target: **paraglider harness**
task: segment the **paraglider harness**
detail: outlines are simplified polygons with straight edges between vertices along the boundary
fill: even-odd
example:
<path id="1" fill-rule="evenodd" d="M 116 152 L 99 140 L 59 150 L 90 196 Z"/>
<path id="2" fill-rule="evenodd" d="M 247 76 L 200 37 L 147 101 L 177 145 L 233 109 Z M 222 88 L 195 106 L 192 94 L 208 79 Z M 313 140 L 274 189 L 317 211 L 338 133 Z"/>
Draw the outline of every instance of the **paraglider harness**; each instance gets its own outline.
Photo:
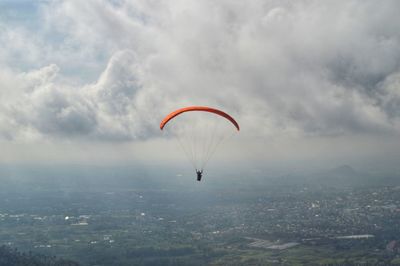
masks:
<path id="1" fill-rule="evenodd" d="M 196 168 L 197 180 L 197 181 L 201 181 L 203 170 L 197 170 Z"/>

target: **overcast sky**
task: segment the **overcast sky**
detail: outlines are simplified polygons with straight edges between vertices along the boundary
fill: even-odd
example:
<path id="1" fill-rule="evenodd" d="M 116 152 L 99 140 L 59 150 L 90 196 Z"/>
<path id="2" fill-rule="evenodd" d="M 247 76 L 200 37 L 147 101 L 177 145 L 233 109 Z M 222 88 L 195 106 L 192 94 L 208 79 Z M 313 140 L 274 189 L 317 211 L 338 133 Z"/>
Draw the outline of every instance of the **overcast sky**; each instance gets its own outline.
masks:
<path id="1" fill-rule="evenodd" d="M 348 1 L 300 1 L 165 0 L 84 0 L 53 1 L 1 0 L 0 5 L 0 143 L 1 147 L 0 161 L 71 162 L 165 161 L 171 156 L 161 153 L 158 147 L 169 147 L 158 128 L 161 119 L 172 110 L 187 105 L 205 105 L 217 107 L 233 115 L 241 125 L 241 132 L 218 158 L 227 154 L 234 160 L 284 165 L 295 160 L 311 165 L 323 162 L 331 164 L 375 162 L 377 167 L 397 167 L 400 156 L 400 18 L 400 1 Z"/>

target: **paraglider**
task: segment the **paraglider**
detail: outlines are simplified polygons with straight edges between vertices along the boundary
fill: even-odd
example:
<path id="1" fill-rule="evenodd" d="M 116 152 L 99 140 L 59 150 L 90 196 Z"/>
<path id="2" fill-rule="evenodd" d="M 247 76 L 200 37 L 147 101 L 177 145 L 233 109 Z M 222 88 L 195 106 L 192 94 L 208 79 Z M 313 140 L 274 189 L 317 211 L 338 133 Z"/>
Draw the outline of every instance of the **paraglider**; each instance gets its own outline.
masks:
<path id="1" fill-rule="evenodd" d="M 232 116 L 218 109 L 204 106 L 190 106 L 175 110 L 165 117 L 160 124 L 160 129 L 163 130 L 168 126 L 171 135 L 177 139 L 179 144 L 193 166 L 197 176 L 197 181 L 201 181 L 203 174 L 204 168 L 220 144 L 227 138 L 240 130 L 239 124 L 237 122 Z"/>

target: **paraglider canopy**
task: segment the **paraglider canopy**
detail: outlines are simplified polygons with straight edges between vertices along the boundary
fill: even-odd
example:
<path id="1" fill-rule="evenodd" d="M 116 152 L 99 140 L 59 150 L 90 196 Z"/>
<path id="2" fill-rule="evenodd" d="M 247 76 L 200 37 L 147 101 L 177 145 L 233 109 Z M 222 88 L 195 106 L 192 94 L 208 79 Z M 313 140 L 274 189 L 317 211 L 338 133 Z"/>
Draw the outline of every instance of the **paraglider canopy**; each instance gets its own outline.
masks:
<path id="1" fill-rule="evenodd" d="M 172 119 L 177 116 L 183 113 L 193 111 L 201 111 L 214 113 L 223 117 L 227 119 L 236 127 L 239 132 L 240 128 L 238 123 L 237 123 L 235 119 L 228 114 L 220 110 L 214 108 L 202 106 L 191 106 L 189 107 L 184 107 L 172 112 L 166 116 L 163 120 L 160 125 L 160 129 L 163 130 L 164 126 Z"/>

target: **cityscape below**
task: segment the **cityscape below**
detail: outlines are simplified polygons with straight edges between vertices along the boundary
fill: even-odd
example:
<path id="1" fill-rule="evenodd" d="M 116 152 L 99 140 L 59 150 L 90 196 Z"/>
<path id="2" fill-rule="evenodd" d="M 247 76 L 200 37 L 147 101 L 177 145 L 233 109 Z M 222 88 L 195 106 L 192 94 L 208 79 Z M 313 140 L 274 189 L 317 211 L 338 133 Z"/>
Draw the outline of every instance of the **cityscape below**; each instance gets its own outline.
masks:
<path id="1" fill-rule="evenodd" d="M 100 179 L 79 176 L 79 170 L 75 174 L 80 183 L 60 184 L 61 180 L 54 177 L 51 185 L 47 179 L 32 183 L 25 178 L 13 183 L 4 179 L 1 190 L 0 231 L 1 245 L 24 252 L 52 256 L 82 265 L 286 265 L 359 265 L 394 264 L 399 263 L 400 242 L 398 237 L 400 232 L 400 183 L 389 186 L 380 186 L 370 177 L 368 181 L 360 183 L 354 182 L 355 176 L 360 177 L 351 166 L 343 166 L 324 172 L 330 179 L 308 179 L 292 176 L 273 178 L 252 177 L 248 178 L 233 178 L 230 183 L 216 183 L 209 179 L 203 187 L 195 187 L 200 183 L 185 176 L 175 178 L 188 178 L 187 183 L 181 184 L 175 180 L 160 188 L 154 178 L 122 178 L 117 173 L 112 185 Z M 334 186 L 335 181 L 341 181 Z"/>

